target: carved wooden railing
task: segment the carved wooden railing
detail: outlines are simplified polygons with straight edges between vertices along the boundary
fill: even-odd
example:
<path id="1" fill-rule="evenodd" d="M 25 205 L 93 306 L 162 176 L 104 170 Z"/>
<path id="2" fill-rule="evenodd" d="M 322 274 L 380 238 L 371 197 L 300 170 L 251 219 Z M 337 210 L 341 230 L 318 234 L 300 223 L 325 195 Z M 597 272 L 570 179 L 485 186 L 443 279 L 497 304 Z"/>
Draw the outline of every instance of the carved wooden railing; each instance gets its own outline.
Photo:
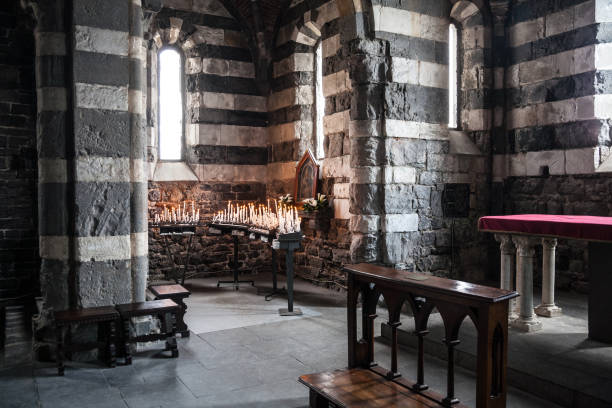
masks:
<path id="1" fill-rule="evenodd" d="M 519 294 L 510 291 L 368 264 L 358 264 L 345 266 L 348 277 L 348 354 L 349 368 L 369 368 L 387 379 L 412 390 L 443 406 L 458 406 L 459 402 L 455 395 L 454 382 L 454 349 L 459 343 L 459 328 L 467 316 L 472 320 L 478 332 L 476 402 L 476 408 L 505 408 L 506 398 L 506 377 L 508 334 L 508 301 Z M 428 389 L 425 380 L 424 357 L 424 338 L 428 333 L 428 319 L 434 308 L 438 310 L 443 320 L 445 331 L 445 343 L 448 349 L 447 388 L 445 396 Z M 418 348 L 416 382 L 402 377 L 398 370 L 398 353 L 397 330 L 400 325 L 400 311 L 406 301 L 413 310 L 415 326 L 415 334 L 418 338 Z M 376 309 L 381 294 L 388 309 L 389 318 L 388 323 L 391 329 L 391 369 L 386 369 L 374 362 L 374 322 L 377 316 Z M 362 297 L 362 338 L 357 338 L 357 304 L 360 293 Z"/>

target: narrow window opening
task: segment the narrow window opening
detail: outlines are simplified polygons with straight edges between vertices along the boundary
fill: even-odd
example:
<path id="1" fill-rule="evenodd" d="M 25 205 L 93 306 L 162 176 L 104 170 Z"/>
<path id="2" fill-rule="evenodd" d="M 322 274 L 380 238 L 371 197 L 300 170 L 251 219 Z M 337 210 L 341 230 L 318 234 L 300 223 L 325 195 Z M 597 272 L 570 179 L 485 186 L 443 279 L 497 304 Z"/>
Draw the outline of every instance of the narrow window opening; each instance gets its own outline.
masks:
<path id="1" fill-rule="evenodd" d="M 322 42 L 320 40 L 315 48 L 315 119 L 316 159 L 323 159 L 325 154 L 324 151 L 324 133 L 323 120 L 325 112 L 325 100 L 323 92 L 323 67 Z"/>
<path id="2" fill-rule="evenodd" d="M 458 107 L 457 103 L 458 85 L 458 74 L 457 72 L 458 68 L 457 53 L 458 46 L 457 35 L 457 27 L 453 24 L 449 24 L 449 40 L 448 44 L 449 48 L 449 83 L 448 90 L 449 94 L 448 107 L 448 117 L 449 119 L 448 124 L 449 128 L 458 128 Z"/>
<path id="3" fill-rule="evenodd" d="M 181 56 L 176 50 L 170 48 L 162 50 L 159 55 L 159 160 L 174 161 L 182 160 L 183 142 L 183 107 L 181 83 L 182 75 Z"/>

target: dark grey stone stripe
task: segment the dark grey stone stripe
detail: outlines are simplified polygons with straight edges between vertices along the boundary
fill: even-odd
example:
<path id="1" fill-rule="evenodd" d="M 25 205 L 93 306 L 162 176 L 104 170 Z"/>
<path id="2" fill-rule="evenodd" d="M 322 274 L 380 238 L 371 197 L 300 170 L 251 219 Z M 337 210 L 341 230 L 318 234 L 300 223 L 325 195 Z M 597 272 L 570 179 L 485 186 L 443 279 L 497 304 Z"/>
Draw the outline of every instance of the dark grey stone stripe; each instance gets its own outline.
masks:
<path id="1" fill-rule="evenodd" d="M 300 3 L 294 7 L 288 9 L 282 20 L 282 25 L 286 25 L 287 22 L 291 22 L 297 19 L 303 18 L 304 13 L 310 10 L 314 10 L 320 7 L 326 3 L 331 0 L 313 0 L 309 1 L 304 1 Z"/>
<path id="2" fill-rule="evenodd" d="M 268 161 L 268 152 L 267 147 L 254 147 L 232 146 L 204 145 L 195 145 L 190 148 L 189 153 L 189 162 L 200 164 L 220 164 L 265 165 Z"/>
<path id="3" fill-rule="evenodd" d="M 144 89 L 144 85 L 145 78 L 143 74 L 144 70 L 144 62 L 139 59 L 133 58 L 128 58 L 129 68 L 129 75 L 130 79 L 129 84 L 129 89 L 140 90 Z"/>
<path id="4" fill-rule="evenodd" d="M 131 145 L 131 159 L 145 159 L 147 154 L 146 155 L 147 148 L 146 125 L 146 119 L 143 114 L 133 113 L 129 113 L 130 127 L 130 135 L 140 135 L 136 138 L 132 138 Z"/>
<path id="5" fill-rule="evenodd" d="M 130 9 L 129 18 L 130 22 L 129 27 L 129 35 L 136 37 L 143 37 L 143 25 L 142 23 L 143 19 L 142 8 L 138 5 L 130 2 Z"/>
<path id="6" fill-rule="evenodd" d="M 509 21 L 510 26 L 511 25 L 549 15 L 562 10 L 589 1 L 587 0 L 540 0 L 536 1 L 525 1 L 521 3 L 516 3 L 512 5 Z"/>
<path id="7" fill-rule="evenodd" d="M 390 55 L 396 57 L 401 57 L 423 61 L 431 62 L 446 65 L 448 65 L 448 43 L 416 37 L 407 36 L 400 34 L 384 32 L 376 32 L 376 37 L 389 41 L 390 51 Z"/>
<path id="8" fill-rule="evenodd" d="M 66 159 L 66 130 L 67 112 L 63 111 L 42 111 L 37 113 L 37 149 L 39 158 Z"/>
<path id="9" fill-rule="evenodd" d="M 251 53 L 248 49 L 220 45 L 202 44 L 197 44 L 197 45 L 186 51 L 186 57 L 193 57 L 214 58 L 247 62 L 252 62 L 253 60 Z"/>
<path id="10" fill-rule="evenodd" d="M 67 209 L 67 183 L 39 183 L 38 190 L 38 207 L 39 229 L 40 235 L 64 236 L 69 234 L 69 217 Z"/>
<path id="11" fill-rule="evenodd" d="M 350 109 L 351 103 L 351 92 L 347 91 L 342 93 L 326 97 L 325 100 L 325 115 L 330 115 L 334 113 L 344 111 Z"/>
<path id="12" fill-rule="evenodd" d="M 334 35 L 339 34 L 340 34 L 340 19 L 334 19 L 329 21 L 324 24 L 321 30 L 321 40 L 324 40 L 334 36 Z"/>
<path id="13" fill-rule="evenodd" d="M 69 293 L 68 278 L 70 271 L 70 261 L 41 258 L 41 271 L 44 272 L 40 274 L 41 282 L 41 287 L 44 287 L 45 299 L 45 303 L 47 307 L 51 307 L 55 310 L 66 310 L 69 306 L 69 297 L 66 295 Z"/>
<path id="14" fill-rule="evenodd" d="M 305 44 L 299 43 L 292 41 L 290 41 L 275 48 L 273 54 L 273 62 L 278 62 L 286 58 L 295 53 L 309 53 L 313 52 L 313 47 L 309 46 Z"/>
<path id="15" fill-rule="evenodd" d="M 74 184 L 76 200 L 75 205 L 75 236 L 115 236 L 126 235 L 130 233 L 130 182 L 76 182 Z"/>
<path id="16" fill-rule="evenodd" d="M 557 101 L 586 96 L 601 94 L 612 94 L 612 71 L 608 70 L 593 71 L 555 79 L 548 80 L 534 84 L 526 85 L 520 88 L 511 88 L 506 90 L 507 94 L 508 107 L 511 109 L 540 103 Z"/>
<path id="17" fill-rule="evenodd" d="M 199 108 L 199 110 L 192 111 L 193 123 L 202 123 L 223 124 L 244 126 L 263 127 L 267 126 L 267 114 L 265 113 L 249 111 L 227 110 L 203 108 Z"/>
<path id="18" fill-rule="evenodd" d="M 80 83 L 99 84 L 113 86 L 128 86 L 129 62 L 127 57 L 115 55 L 80 51 L 74 51 L 74 80 Z"/>
<path id="19" fill-rule="evenodd" d="M 292 161 L 296 161 L 300 160 L 300 140 L 290 140 L 292 141 L 281 142 L 270 145 L 268 151 L 268 155 L 269 163 L 280 162 Z"/>
<path id="20" fill-rule="evenodd" d="M 385 90 L 385 100 L 393 103 L 387 103 L 387 109 L 385 110 L 386 118 L 391 119 L 433 123 L 440 124 L 447 123 L 448 119 L 447 105 L 439 101 L 446 101 L 448 96 L 448 91 L 445 89 L 433 88 L 410 84 L 402 84 L 392 83 Z M 359 105 L 352 108 L 362 108 L 364 116 L 372 108 L 367 102 L 363 102 L 363 98 L 357 98 Z"/>
<path id="21" fill-rule="evenodd" d="M 483 26 L 485 25 L 485 21 L 482 13 L 480 12 L 479 12 L 467 18 L 463 23 L 463 28 L 471 28 L 479 26 Z"/>
<path id="22" fill-rule="evenodd" d="M 461 101 L 459 105 L 463 109 L 468 110 L 483 109 L 490 108 L 492 102 L 491 98 L 493 94 L 501 96 L 501 100 L 496 102 L 501 102 L 503 105 L 503 90 L 498 90 L 499 92 L 494 92 L 493 90 L 485 88 L 477 89 L 462 90 L 459 96 Z"/>
<path id="23" fill-rule="evenodd" d="M 63 11 L 67 8 L 67 0 L 59 0 L 55 2 L 42 2 L 38 4 L 40 7 L 40 13 L 36 16 L 37 20 L 37 25 L 36 30 L 39 32 L 53 32 L 64 33 L 69 25 L 65 23 L 64 15 Z"/>
<path id="24" fill-rule="evenodd" d="M 513 48 L 509 48 L 509 64 L 512 65 L 522 62 L 528 61 L 543 57 L 548 56 L 594 44 L 612 42 L 612 23 L 600 23 L 582 27 L 553 36 L 544 38 L 536 41 L 523 44 Z"/>
<path id="25" fill-rule="evenodd" d="M 348 62 L 346 58 L 340 55 L 335 55 L 324 58 L 323 63 L 323 76 L 329 75 L 346 69 L 348 68 Z"/>
<path id="26" fill-rule="evenodd" d="M 84 307 L 88 307 L 103 304 L 118 304 L 132 302 L 132 286 L 128 283 L 132 281 L 131 274 L 131 263 L 129 259 L 127 260 L 117 260 L 99 261 L 77 262 L 75 266 L 79 287 L 88 289 L 79 291 L 79 298 L 80 304 Z"/>
<path id="27" fill-rule="evenodd" d="M 79 0 L 74 2 L 73 8 L 74 22 L 75 25 L 80 25 L 127 32 L 129 29 L 128 6 L 132 2 L 124 0 Z"/>
<path id="28" fill-rule="evenodd" d="M 247 78 L 224 76 L 209 74 L 199 73 L 197 74 L 187 75 L 186 88 L 188 92 L 204 91 L 213 92 L 252 95 L 259 95 L 260 93 L 255 79 L 251 78 Z"/>
<path id="29" fill-rule="evenodd" d="M 163 8 L 156 16 L 160 24 L 160 28 L 169 28 L 169 17 L 183 19 L 182 30 L 189 33 L 195 31 L 194 25 L 206 26 L 211 27 L 240 31 L 243 29 L 235 19 L 226 17 L 206 14 L 201 14 L 194 11 L 187 11 Z"/>
<path id="30" fill-rule="evenodd" d="M 312 105 L 292 105 L 292 106 L 279 109 L 268 113 L 268 118 L 271 125 L 275 125 L 303 120 L 308 121 L 313 121 L 313 109 Z"/>
<path id="31" fill-rule="evenodd" d="M 433 1 L 411 0 L 373 0 L 371 4 L 377 5 L 405 10 L 436 17 L 447 17 L 450 15 L 451 5 L 449 1 Z"/>
<path id="32" fill-rule="evenodd" d="M 272 91 L 276 92 L 302 85 L 311 85 L 313 82 L 313 71 L 300 71 L 296 72 L 292 72 L 288 74 L 272 79 Z"/>
<path id="33" fill-rule="evenodd" d="M 144 294 L 146 291 L 147 277 L 149 266 L 149 260 L 148 256 L 133 256 L 131 259 L 132 281 L 132 290 L 134 294 Z M 138 277 L 145 278 L 143 279 L 138 279 Z M 134 299 L 137 301 L 139 299 Z"/>
<path id="34" fill-rule="evenodd" d="M 75 139 L 75 144 L 76 151 L 79 156 L 85 156 L 90 155 L 108 157 L 129 157 L 130 153 L 129 119 L 130 115 L 127 111 L 116 111 L 95 109 L 75 108 L 75 115 L 79 120 L 75 121 L 75 132 L 80 136 Z"/>
<path id="35" fill-rule="evenodd" d="M 66 83 L 64 74 L 66 67 L 66 60 L 65 56 L 45 55 L 36 57 L 36 84 L 38 88 L 47 87 L 65 87 Z"/>
<path id="36" fill-rule="evenodd" d="M 130 219 L 131 225 L 131 232 L 146 232 L 148 229 L 148 182 L 131 182 L 131 215 Z"/>
<path id="37" fill-rule="evenodd" d="M 497 131 L 493 133 L 492 142 L 494 153 L 515 153 L 533 151 L 570 149 L 612 145 L 612 139 L 607 121 L 595 119 L 590 120 L 543 126 L 530 127 L 511 130 L 505 133 Z"/>

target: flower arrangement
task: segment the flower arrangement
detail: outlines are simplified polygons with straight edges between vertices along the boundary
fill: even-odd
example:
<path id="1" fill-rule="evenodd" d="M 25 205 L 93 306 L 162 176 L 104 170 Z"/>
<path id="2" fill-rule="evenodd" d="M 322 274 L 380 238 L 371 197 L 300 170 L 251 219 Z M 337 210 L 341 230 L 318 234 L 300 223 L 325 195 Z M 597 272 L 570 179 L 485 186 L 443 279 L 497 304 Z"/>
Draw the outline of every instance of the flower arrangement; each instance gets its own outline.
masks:
<path id="1" fill-rule="evenodd" d="M 291 194 L 287 194 L 279 197 L 280 202 L 286 205 L 293 204 L 293 198 Z"/>
<path id="2" fill-rule="evenodd" d="M 316 198 L 306 199 L 303 203 L 303 208 L 304 212 L 309 213 L 316 211 L 320 211 L 329 208 L 329 201 L 327 196 L 319 193 Z"/>

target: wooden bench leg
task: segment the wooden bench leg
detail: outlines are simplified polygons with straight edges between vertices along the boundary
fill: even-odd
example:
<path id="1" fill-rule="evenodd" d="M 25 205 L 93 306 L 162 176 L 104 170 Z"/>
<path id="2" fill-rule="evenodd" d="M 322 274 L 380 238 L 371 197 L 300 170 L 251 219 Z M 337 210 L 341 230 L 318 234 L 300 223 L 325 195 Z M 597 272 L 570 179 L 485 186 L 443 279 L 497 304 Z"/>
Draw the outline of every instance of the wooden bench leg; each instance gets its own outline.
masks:
<path id="1" fill-rule="evenodd" d="M 309 404 L 310 408 L 327 408 L 329 407 L 329 403 L 327 399 L 322 396 L 315 391 L 311 389 L 310 388 L 309 397 Z"/>
<path id="2" fill-rule="evenodd" d="M 132 359 L 130 345 L 130 320 L 129 318 L 125 318 L 124 320 L 123 318 L 124 341 L 125 353 L 125 364 L 127 365 L 131 365 L 132 363 Z"/>
<path id="3" fill-rule="evenodd" d="M 56 356 L 58 373 L 59 377 L 64 375 L 64 334 L 63 336 L 64 327 L 61 325 L 56 325 L 56 333 L 57 339 Z"/>
<path id="4" fill-rule="evenodd" d="M 112 368 L 116 367 L 116 321 L 109 321 L 108 324 L 108 334 L 107 341 L 109 357 L 109 366 Z"/>

